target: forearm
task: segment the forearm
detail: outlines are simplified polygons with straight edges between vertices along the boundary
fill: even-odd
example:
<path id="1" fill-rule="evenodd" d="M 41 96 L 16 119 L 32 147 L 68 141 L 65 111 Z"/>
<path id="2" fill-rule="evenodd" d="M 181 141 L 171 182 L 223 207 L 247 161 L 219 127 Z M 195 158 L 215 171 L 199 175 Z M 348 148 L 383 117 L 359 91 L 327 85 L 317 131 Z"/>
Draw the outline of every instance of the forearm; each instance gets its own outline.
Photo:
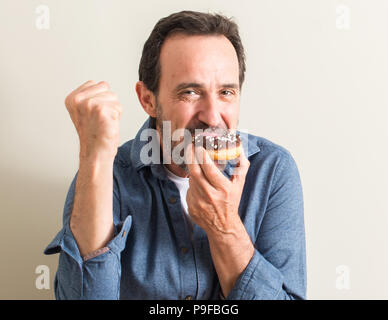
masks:
<path id="1" fill-rule="evenodd" d="M 113 190 L 113 159 L 92 159 L 80 157 L 80 163 L 76 185 L 73 210 L 70 221 L 70 227 L 78 246 L 82 256 L 94 251 L 103 247 L 112 239 L 114 234 L 113 215 L 113 200 L 112 196 Z"/>
<path id="2" fill-rule="evenodd" d="M 114 191 L 112 195 L 113 203 L 114 238 L 103 247 L 106 247 L 94 256 L 86 260 L 81 255 L 73 233 L 69 230 L 72 211 L 74 206 L 75 191 L 79 170 L 69 188 L 64 206 L 63 217 L 64 226 L 46 248 L 44 252 L 46 254 L 60 253 L 58 268 L 54 284 L 55 294 L 57 299 L 120 299 L 121 265 L 121 252 L 125 249 L 127 237 L 130 232 L 132 221 L 132 216 L 128 215 L 123 221 L 121 218 L 120 210 L 118 199 L 115 195 L 118 186 L 115 185 L 115 180 L 113 180 L 113 187 Z"/>
<path id="3" fill-rule="evenodd" d="M 227 297 L 233 288 L 238 278 L 249 263 L 254 253 L 254 246 L 241 220 L 236 225 L 236 232 L 226 234 L 224 233 L 208 233 L 209 244 L 212 258 L 219 280 L 224 297 Z"/>

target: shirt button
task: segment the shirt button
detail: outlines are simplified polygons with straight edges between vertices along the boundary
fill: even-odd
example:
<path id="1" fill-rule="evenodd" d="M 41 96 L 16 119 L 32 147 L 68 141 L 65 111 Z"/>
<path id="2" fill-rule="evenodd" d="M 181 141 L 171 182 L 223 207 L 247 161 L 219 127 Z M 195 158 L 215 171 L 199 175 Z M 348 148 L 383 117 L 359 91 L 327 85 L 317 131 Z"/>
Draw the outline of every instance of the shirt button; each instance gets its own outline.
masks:
<path id="1" fill-rule="evenodd" d="M 188 248 L 184 247 L 182 247 L 181 250 L 181 252 L 185 254 L 186 253 L 188 252 Z"/>
<path id="2" fill-rule="evenodd" d="M 169 201 L 171 204 L 175 204 L 176 202 L 176 198 L 175 197 L 171 197 L 170 196 Z"/>
<path id="3" fill-rule="evenodd" d="M 185 300 L 192 300 L 192 296 L 190 295 L 189 295 L 185 297 Z"/>

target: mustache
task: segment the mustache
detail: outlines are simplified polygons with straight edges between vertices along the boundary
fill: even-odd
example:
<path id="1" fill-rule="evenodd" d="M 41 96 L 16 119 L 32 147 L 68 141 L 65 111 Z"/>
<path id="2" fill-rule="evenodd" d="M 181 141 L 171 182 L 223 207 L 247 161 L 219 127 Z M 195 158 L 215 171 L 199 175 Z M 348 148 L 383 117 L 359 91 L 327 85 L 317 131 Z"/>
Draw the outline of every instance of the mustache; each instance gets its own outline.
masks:
<path id="1" fill-rule="evenodd" d="M 185 129 L 189 131 L 191 134 L 193 136 L 199 132 L 203 132 L 205 134 L 210 134 L 218 136 L 226 135 L 230 130 L 225 126 L 209 126 L 205 124 L 201 125 L 193 126 L 187 126 Z"/>

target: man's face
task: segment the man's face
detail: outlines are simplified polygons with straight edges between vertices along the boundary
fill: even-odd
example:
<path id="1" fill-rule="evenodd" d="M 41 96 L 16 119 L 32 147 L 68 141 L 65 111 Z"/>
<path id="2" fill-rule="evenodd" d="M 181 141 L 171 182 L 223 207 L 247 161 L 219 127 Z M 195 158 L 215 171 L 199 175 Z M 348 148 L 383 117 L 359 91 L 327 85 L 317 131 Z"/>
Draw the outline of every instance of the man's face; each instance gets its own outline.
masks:
<path id="1" fill-rule="evenodd" d="M 239 86 L 239 66 L 236 52 L 230 41 L 225 36 L 189 36 L 181 34 L 175 34 L 167 39 L 162 46 L 160 57 L 161 72 L 157 102 L 158 108 L 157 125 L 158 131 L 163 121 L 171 121 L 171 132 L 177 129 L 189 129 L 193 135 L 195 129 L 219 128 L 224 129 L 236 129 L 238 121 L 240 93 Z M 180 142 L 172 142 L 172 148 Z"/>

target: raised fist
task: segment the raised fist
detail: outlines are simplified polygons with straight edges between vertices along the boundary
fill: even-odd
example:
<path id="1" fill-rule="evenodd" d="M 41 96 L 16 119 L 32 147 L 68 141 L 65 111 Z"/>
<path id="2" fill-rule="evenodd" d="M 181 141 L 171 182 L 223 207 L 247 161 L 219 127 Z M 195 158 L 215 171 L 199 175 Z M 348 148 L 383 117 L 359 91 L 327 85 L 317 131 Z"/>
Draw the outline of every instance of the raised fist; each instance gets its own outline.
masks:
<path id="1" fill-rule="evenodd" d="M 65 104 L 68 111 L 77 131 L 80 141 L 80 157 L 84 159 L 103 160 L 113 160 L 116 154 L 119 143 L 120 129 L 119 123 L 122 111 L 122 106 L 119 102 L 116 95 L 110 91 L 109 83 L 102 81 L 97 83 L 91 80 L 85 83 L 70 93 L 65 100 Z"/>

